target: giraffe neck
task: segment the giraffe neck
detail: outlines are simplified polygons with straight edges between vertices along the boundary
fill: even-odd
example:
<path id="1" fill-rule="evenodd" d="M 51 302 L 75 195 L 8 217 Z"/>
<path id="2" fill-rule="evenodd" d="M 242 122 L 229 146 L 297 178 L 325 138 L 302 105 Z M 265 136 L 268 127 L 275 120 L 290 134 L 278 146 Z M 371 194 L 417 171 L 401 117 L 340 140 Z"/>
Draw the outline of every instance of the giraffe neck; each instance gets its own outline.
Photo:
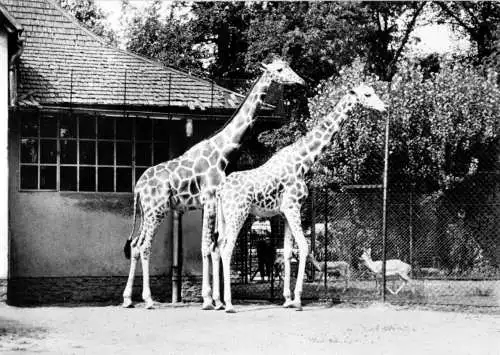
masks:
<path id="1" fill-rule="evenodd" d="M 320 119 L 310 132 L 309 132 L 295 144 L 297 145 L 291 151 L 298 157 L 295 159 L 301 161 L 304 175 L 308 171 L 326 146 L 329 144 L 333 135 L 339 131 L 341 124 L 345 119 L 350 111 L 354 106 L 356 102 L 355 96 L 351 94 L 348 94 L 343 97 L 339 101 L 332 112 Z"/>
<path id="2" fill-rule="evenodd" d="M 224 156 L 228 156 L 233 151 L 238 148 L 240 142 L 243 136 L 248 129 L 255 121 L 255 113 L 263 101 L 263 97 L 266 93 L 272 81 L 271 75 L 267 72 L 264 72 L 254 85 L 237 112 L 229 123 L 218 133 L 213 137 L 214 141 L 220 146 Z"/>

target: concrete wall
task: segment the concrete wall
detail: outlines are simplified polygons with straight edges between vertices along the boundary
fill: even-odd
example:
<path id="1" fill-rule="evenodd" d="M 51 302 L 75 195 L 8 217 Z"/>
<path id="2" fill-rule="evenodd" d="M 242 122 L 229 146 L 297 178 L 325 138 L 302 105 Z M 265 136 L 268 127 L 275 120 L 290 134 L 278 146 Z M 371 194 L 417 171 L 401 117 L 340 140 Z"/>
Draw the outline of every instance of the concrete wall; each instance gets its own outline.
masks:
<path id="1" fill-rule="evenodd" d="M 121 297 L 129 269 L 129 261 L 124 257 L 123 246 L 132 229 L 133 193 L 102 193 L 46 192 L 41 191 L 25 192 L 19 191 L 19 147 L 18 124 L 13 114 L 10 118 L 9 185 L 10 230 L 11 234 L 10 258 L 12 285 L 9 290 L 9 302 L 14 303 L 23 303 L 44 302 L 48 299 L 60 301 L 89 301 L 116 300 Z M 153 291 L 169 292 L 170 283 L 172 247 L 170 238 L 171 216 L 165 219 L 154 240 L 150 268 Z M 201 211 L 193 211 L 183 215 L 183 274 L 201 274 Z M 168 299 L 165 294 L 153 295 L 157 299 Z M 180 135 L 178 131 L 171 141 L 175 143 Z M 142 280 L 137 277 L 136 287 L 142 286 Z M 47 290 L 52 290 L 53 295 L 44 295 Z M 138 267 L 137 276 L 142 275 L 142 269 Z M 94 281 L 85 283 L 81 282 L 82 278 Z M 115 277 L 112 282 L 109 277 Z M 101 285 L 106 287 L 95 287 Z"/>
<path id="2" fill-rule="evenodd" d="M 4 172 L 0 180 L 0 301 L 4 300 L 6 296 L 7 280 L 9 276 L 9 242 L 8 219 L 8 180 L 6 173 L 8 170 L 8 154 L 7 150 L 8 142 L 8 89 L 9 85 L 8 58 L 8 35 L 2 28 L 0 31 L 0 171 Z"/>

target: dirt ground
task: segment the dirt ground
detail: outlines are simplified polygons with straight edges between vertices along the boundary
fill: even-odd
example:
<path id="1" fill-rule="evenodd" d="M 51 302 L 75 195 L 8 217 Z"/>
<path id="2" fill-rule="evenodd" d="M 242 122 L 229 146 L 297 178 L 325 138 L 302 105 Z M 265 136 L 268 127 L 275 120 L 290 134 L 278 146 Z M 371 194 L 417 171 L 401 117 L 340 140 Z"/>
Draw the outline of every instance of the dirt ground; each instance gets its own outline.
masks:
<path id="1" fill-rule="evenodd" d="M 498 312 L 440 311 L 380 305 L 373 305 L 360 307 L 346 306 L 306 305 L 302 313 L 271 304 L 238 304 L 236 314 L 229 314 L 219 311 L 201 311 L 199 303 L 175 307 L 160 303 L 155 310 L 147 310 L 139 303 L 134 309 L 123 309 L 118 306 L 95 306 L 18 308 L 4 305 L 0 307 L 0 353 L 13 354 L 45 353 L 50 354 L 327 354 L 358 354 L 363 355 L 386 354 L 475 354 L 500 354 L 500 318 Z"/>

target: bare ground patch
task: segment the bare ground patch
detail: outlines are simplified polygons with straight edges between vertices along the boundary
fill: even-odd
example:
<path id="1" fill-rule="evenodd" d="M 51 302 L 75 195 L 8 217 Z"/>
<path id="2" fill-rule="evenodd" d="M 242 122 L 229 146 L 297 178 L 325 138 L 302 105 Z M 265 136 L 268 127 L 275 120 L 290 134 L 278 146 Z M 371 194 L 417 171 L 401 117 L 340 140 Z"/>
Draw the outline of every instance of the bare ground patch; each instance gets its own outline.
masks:
<path id="1" fill-rule="evenodd" d="M 0 306 L 1 352 L 9 353 L 89 354 L 331 354 L 459 354 L 498 354 L 500 333 L 499 314 L 475 312 L 455 312 L 375 304 L 349 305 L 308 304 L 301 313 L 265 302 L 255 303 L 242 302 L 236 305 L 238 313 L 232 314 L 214 311 L 202 311 L 199 304 L 188 304 L 181 307 L 173 307 L 167 304 L 157 304 L 156 309 L 146 311 L 140 303 L 133 309 L 123 309 L 118 306 L 41 307 L 23 308 Z"/>

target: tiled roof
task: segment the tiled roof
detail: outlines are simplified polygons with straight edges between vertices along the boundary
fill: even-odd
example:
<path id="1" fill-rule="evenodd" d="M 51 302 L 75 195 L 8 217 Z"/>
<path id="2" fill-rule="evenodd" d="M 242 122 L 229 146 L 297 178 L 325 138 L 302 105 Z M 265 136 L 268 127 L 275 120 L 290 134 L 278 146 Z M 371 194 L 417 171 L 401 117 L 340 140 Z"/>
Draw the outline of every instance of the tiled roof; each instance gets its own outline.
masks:
<path id="1" fill-rule="evenodd" d="M 51 0 L 0 0 L 11 14 L 24 26 L 24 51 L 20 59 L 18 93 L 20 97 L 30 97 L 42 105 L 62 105 L 71 103 L 75 105 L 124 105 L 158 107 L 175 106 L 196 109 L 202 108 L 233 109 L 242 101 L 242 96 L 207 81 L 168 67 L 149 59 L 109 46 L 99 37 L 90 32 Z"/>

